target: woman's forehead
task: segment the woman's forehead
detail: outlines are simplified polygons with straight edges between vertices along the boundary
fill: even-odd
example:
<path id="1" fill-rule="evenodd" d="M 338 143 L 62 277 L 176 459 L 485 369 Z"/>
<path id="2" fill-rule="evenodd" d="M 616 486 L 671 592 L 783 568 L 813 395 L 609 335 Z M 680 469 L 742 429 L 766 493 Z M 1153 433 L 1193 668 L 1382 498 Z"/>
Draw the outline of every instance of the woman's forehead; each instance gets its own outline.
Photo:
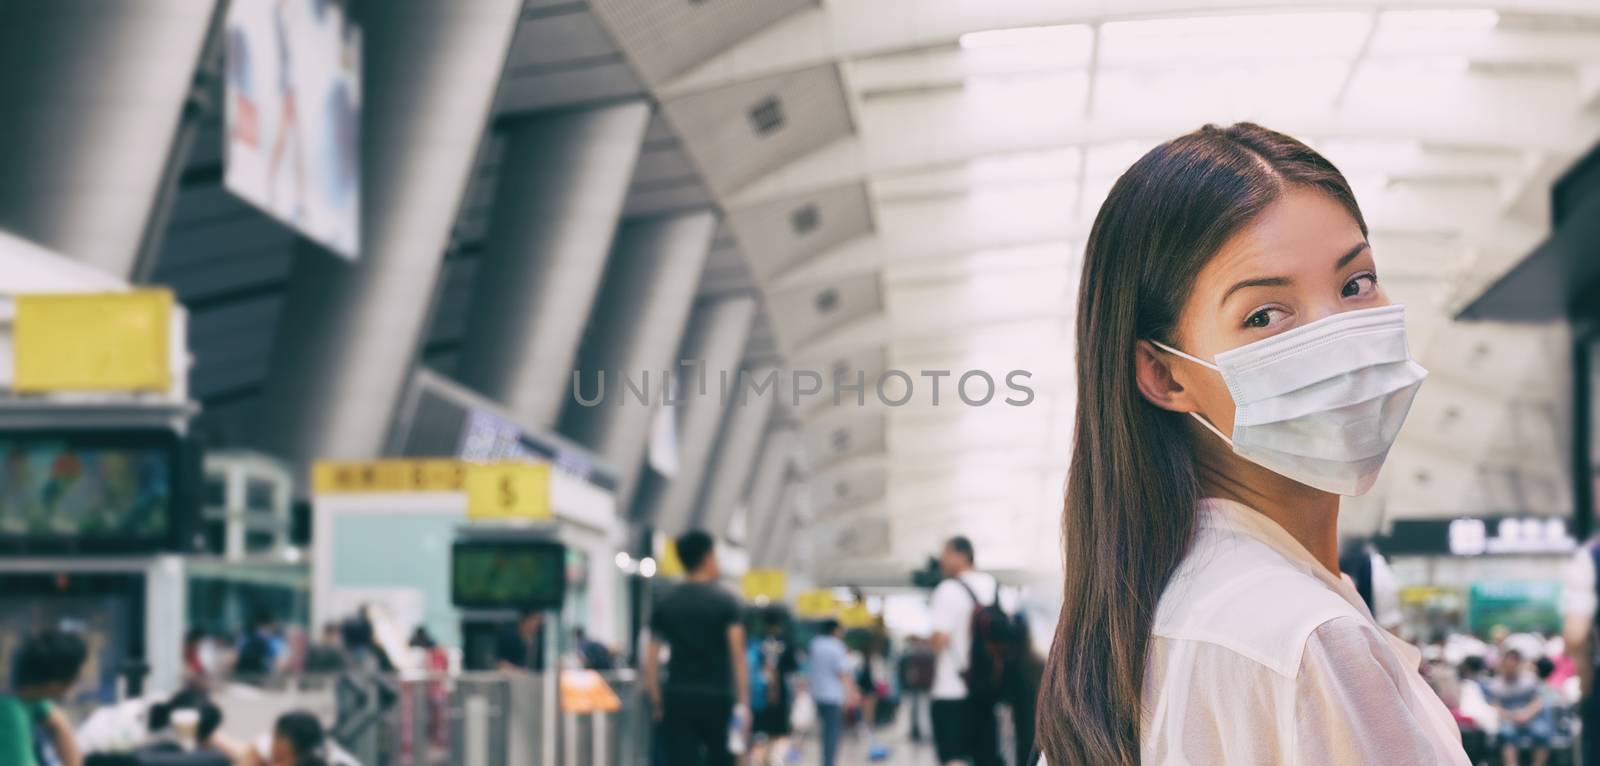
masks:
<path id="1" fill-rule="evenodd" d="M 1362 239 L 1360 226 L 1345 208 L 1326 194 L 1310 189 L 1299 188 L 1291 190 L 1264 210 L 1252 221 L 1228 239 L 1201 272 L 1224 278 L 1246 271 L 1248 277 L 1271 276 L 1287 276 L 1291 271 L 1335 260 L 1349 250 L 1350 245 Z"/>

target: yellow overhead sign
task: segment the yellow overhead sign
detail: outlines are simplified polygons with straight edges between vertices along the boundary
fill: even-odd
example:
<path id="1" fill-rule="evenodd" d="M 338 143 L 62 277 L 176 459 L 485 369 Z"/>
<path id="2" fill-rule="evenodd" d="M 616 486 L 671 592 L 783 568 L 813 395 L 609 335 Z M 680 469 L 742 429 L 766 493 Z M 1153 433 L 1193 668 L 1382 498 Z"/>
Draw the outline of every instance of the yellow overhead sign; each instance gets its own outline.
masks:
<path id="1" fill-rule="evenodd" d="M 795 611 L 802 617 L 816 619 L 838 616 L 839 605 L 831 591 L 818 589 L 802 592 L 797 598 L 795 604 Z"/>
<path id="2" fill-rule="evenodd" d="M 786 595 L 786 580 L 784 571 L 776 569 L 756 569 L 746 573 L 742 580 L 742 590 L 745 598 L 752 601 L 763 600 L 770 602 L 782 601 Z"/>
<path id="3" fill-rule="evenodd" d="M 313 492 L 320 494 L 388 492 L 459 492 L 465 489 L 469 465 L 459 461 L 444 459 L 390 459 L 369 461 L 318 461 L 313 465 L 312 478 Z"/>
<path id="4" fill-rule="evenodd" d="M 14 344 L 14 390 L 25 393 L 60 391 L 165 391 L 172 386 L 170 351 L 172 294 L 164 289 L 151 289 L 114 293 L 49 294 L 19 295 L 15 297 Z"/>
<path id="5" fill-rule="evenodd" d="M 428 492 L 463 492 L 467 494 L 468 518 L 474 520 L 548 520 L 553 513 L 550 497 L 550 466 L 546 463 L 514 463 L 477 464 L 447 459 L 386 459 L 369 461 L 318 461 L 313 466 L 312 477 L 313 493 L 334 494 Z"/>
<path id="6" fill-rule="evenodd" d="M 474 520 L 548 520 L 553 516 L 550 500 L 550 465 L 543 463 L 502 463 L 485 465 L 469 465 L 466 476 L 466 489 L 468 497 L 468 518 Z"/>
<path id="7" fill-rule="evenodd" d="M 847 628 L 869 628 L 876 624 L 876 618 L 864 604 L 858 602 L 843 608 L 838 615 L 839 622 Z"/>
<path id="8" fill-rule="evenodd" d="M 658 558 L 658 574 L 663 577 L 669 577 L 673 578 L 682 577 L 685 573 L 684 567 L 676 549 L 676 540 L 670 537 L 663 537 L 660 554 Z"/>

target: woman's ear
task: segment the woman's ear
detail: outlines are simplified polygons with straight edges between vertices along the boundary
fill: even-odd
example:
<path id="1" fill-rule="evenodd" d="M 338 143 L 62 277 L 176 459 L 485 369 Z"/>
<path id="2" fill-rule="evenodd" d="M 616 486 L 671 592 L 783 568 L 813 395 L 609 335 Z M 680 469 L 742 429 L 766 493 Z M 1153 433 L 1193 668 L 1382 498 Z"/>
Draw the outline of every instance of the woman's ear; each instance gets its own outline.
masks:
<path id="1" fill-rule="evenodd" d="M 1156 407 L 1175 412 L 1193 412 L 1199 409 L 1191 394 L 1174 375 L 1170 362 L 1172 357 L 1159 349 L 1147 340 L 1140 340 L 1136 342 L 1135 357 L 1136 381 L 1141 394 L 1145 399 Z"/>

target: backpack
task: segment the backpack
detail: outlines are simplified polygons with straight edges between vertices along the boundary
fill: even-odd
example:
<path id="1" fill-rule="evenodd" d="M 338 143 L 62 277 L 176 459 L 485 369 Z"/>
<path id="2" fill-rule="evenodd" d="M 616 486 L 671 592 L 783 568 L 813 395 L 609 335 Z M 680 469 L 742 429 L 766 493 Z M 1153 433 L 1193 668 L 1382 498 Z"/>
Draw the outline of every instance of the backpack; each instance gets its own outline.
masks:
<path id="1" fill-rule="evenodd" d="M 768 697 L 765 658 L 761 643 L 750 643 L 746 652 L 746 659 L 749 670 L 749 681 L 751 686 L 750 707 L 753 712 L 758 712 L 765 709 Z"/>
<path id="2" fill-rule="evenodd" d="M 957 576 L 954 580 L 967 592 L 974 604 L 970 625 L 969 661 L 962 675 L 967 685 L 969 698 L 982 703 L 997 703 L 1009 697 L 1010 692 L 1018 687 L 1021 678 L 1020 667 L 1028 649 L 1028 632 L 1025 618 L 1021 615 L 1010 616 L 1000 607 L 1000 590 L 997 582 L 993 602 L 986 606 L 980 601 L 970 586 Z"/>
<path id="3" fill-rule="evenodd" d="M 901 660 L 901 684 L 903 688 L 913 691 L 925 692 L 932 689 L 936 668 L 936 660 L 933 654 L 928 652 L 917 652 L 904 655 Z"/>
<path id="4" fill-rule="evenodd" d="M 238 652 L 234 669 L 235 674 L 242 676 L 266 676 L 273 672 L 273 651 L 269 641 L 258 633 L 252 631 L 246 637 Z"/>

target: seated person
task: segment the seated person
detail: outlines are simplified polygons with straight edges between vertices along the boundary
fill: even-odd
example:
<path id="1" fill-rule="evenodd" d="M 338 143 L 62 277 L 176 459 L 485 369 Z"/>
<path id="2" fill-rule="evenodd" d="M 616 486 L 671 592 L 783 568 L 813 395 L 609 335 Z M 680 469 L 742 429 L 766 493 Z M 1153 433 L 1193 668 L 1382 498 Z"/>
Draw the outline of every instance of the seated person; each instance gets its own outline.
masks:
<path id="1" fill-rule="evenodd" d="M 195 757 L 194 763 L 237 763 L 245 749 L 219 732 L 223 713 L 203 689 L 191 684 L 165 700 L 135 699 L 96 710 L 77 731 L 77 740 L 80 750 L 87 754 L 87 766 L 113 766 L 142 763 L 150 759 L 182 753 L 210 753 L 218 757 L 210 760 Z"/>
<path id="2" fill-rule="evenodd" d="M 1508 649 L 1501 656 L 1498 674 L 1490 684 L 1490 696 L 1500 713 L 1500 744 L 1504 765 L 1517 766 L 1521 750 L 1531 750 L 1533 766 L 1542 766 L 1547 762 L 1553 731 L 1551 711 L 1545 707 L 1540 694 L 1540 682 L 1526 666 L 1520 653 L 1514 649 Z"/>
<path id="3" fill-rule="evenodd" d="M 244 766 L 357 766 L 357 762 L 330 739 L 325 732 L 322 723 L 312 713 L 304 711 L 290 711 L 280 716 L 275 723 L 271 737 L 235 761 Z"/>
<path id="4" fill-rule="evenodd" d="M 1572 745 L 1572 718 L 1568 702 L 1560 688 L 1552 684 L 1551 680 L 1557 669 L 1557 664 L 1549 657 L 1542 657 L 1534 663 L 1536 674 L 1540 681 L 1540 699 L 1551 723 L 1552 735 L 1549 746 L 1554 750 L 1564 750 Z"/>
<path id="5" fill-rule="evenodd" d="M 45 630 L 27 638 L 14 655 L 11 676 L 11 691 L 0 694 L 0 762 L 9 766 L 38 766 L 47 762 L 42 753 L 47 749 L 53 750 L 55 760 L 64 766 L 79 766 L 82 762 L 70 725 L 65 715 L 51 703 L 66 695 L 76 681 L 87 656 L 87 646 L 79 636 L 55 630 Z M 36 731 L 44 736 L 36 738 Z"/>

